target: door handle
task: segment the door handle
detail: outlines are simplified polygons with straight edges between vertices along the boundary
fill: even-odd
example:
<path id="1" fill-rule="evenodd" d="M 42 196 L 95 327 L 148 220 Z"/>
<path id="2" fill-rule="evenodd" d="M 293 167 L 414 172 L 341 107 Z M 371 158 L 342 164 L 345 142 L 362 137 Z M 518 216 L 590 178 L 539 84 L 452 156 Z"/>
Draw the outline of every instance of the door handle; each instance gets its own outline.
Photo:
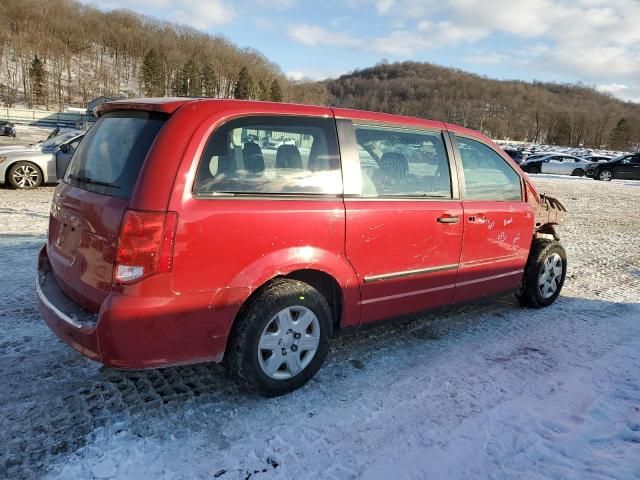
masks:
<path id="1" fill-rule="evenodd" d="M 451 224 L 458 223 L 460 219 L 459 218 L 458 216 L 443 215 L 443 216 L 438 218 L 437 221 L 440 223 L 447 224 Z"/>

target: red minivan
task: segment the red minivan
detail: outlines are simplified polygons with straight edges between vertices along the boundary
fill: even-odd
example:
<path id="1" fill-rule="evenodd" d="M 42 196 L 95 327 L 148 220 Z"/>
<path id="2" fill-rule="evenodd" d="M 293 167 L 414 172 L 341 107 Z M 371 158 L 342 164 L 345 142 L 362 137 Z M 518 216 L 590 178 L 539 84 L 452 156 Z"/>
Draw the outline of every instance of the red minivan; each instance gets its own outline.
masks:
<path id="1" fill-rule="evenodd" d="M 102 105 L 98 119 L 79 146 L 52 200 L 47 244 L 40 250 L 36 288 L 40 310 L 50 328 L 63 340 L 88 357 L 115 368 L 138 369 L 207 361 L 223 362 L 246 387 L 267 395 L 279 395 L 300 387 L 318 371 L 328 352 L 330 337 L 338 330 L 514 291 L 525 305 L 539 307 L 553 303 L 560 293 L 566 273 L 566 256 L 555 231 L 565 209 L 556 200 L 539 195 L 528 179 L 504 152 L 478 132 L 436 121 L 333 108 L 231 100 L 164 98 L 119 101 Z"/>

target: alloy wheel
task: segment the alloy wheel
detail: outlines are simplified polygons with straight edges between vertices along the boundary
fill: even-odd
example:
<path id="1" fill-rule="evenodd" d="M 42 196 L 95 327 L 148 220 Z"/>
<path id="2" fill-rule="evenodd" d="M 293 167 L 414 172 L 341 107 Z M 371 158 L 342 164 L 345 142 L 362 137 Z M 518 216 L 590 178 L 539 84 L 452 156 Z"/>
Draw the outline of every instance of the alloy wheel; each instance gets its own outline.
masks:
<path id="1" fill-rule="evenodd" d="M 38 184 L 39 177 L 39 173 L 36 168 L 28 165 L 21 165 L 12 172 L 12 177 L 15 183 L 20 188 L 32 188 Z"/>
<path id="2" fill-rule="evenodd" d="M 600 180 L 606 181 L 610 181 L 612 178 L 612 172 L 608 170 L 604 170 L 602 171 L 601 171 L 599 176 Z"/>

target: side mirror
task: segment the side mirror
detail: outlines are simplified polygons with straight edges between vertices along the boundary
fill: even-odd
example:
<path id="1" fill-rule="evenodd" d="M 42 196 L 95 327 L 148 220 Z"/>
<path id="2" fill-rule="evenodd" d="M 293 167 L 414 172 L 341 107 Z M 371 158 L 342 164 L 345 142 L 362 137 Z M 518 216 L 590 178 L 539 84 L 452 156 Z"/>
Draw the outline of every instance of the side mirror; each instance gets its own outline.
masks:
<path id="1" fill-rule="evenodd" d="M 68 153 L 69 149 L 69 144 L 65 144 L 67 143 L 60 145 L 60 151 L 62 151 L 64 153 Z"/>

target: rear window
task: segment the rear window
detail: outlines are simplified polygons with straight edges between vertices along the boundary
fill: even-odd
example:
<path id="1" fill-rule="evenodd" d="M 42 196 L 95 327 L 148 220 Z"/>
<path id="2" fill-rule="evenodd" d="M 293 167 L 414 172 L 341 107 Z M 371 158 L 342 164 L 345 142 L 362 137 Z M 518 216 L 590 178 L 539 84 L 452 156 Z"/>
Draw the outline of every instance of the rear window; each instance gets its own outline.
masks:
<path id="1" fill-rule="evenodd" d="M 76 187 L 102 194 L 124 198 L 130 198 L 142 164 L 156 136 L 166 120 L 166 116 L 148 112 L 112 112 L 104 115 L 94 124 L 78 147 L 64 176 L 65 182 Z"/>

